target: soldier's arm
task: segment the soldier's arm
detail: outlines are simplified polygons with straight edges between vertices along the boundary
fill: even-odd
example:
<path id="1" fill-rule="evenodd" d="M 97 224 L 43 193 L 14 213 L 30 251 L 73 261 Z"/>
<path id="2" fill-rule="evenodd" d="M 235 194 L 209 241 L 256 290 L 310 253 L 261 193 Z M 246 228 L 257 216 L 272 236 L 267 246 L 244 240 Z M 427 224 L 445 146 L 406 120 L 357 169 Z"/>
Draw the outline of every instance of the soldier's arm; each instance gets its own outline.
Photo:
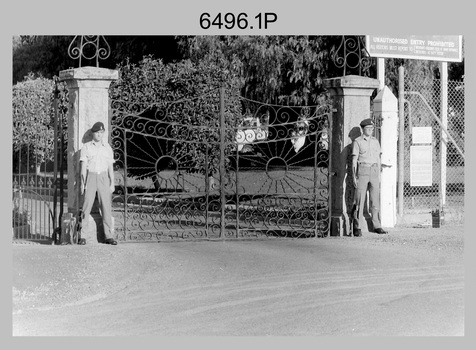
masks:
<path id="1" fill-rule="evenodd" d="M 113 167 L 114 161 L 113 151 L 109 144 L 109 159 L 108 170 L 108 174 L 110 181 L 110 188 L 111 192 L 114 192 L 115 190 L 115 184 L 114 171 Z"/>
<path id="2" fill-rule="evenodd" d="M 110 163 L 108 167 L 108 174 L 110 181 L 110 188 L 111 192 L 114 192 L 115 188 L 115 180 L 114 176 L 113 163 Z"/>
<path id="3" fill-rule="evenodd" d="M 352 149 L 351 153 L 352 155 L 352 173 L 355 177 L 357 171 L 357 167 L 359 151 L 359 145 L 357 141 L 355 139 L 352 144 Z"/>
<path id="4" fill-rule="evenodd" d="M 87 171 L 86 156 L 86 149 L 82 148 L 80 152 L 80 184 L 81 194 L 83 194 L 86 188 Z"/>
<path id="5" fill-rule="evenodd" d="M 382 168 L 381 167 L 382 163 L 381 162 L 382 153 L 379 147 L 378 163 L 378 167 L 381 171 Z"/>
<path id="6" fill-rule="evenodd" d="M 352 174 L 353 178 L 352 178 L 354 186 L 355 187 L 357 187 L 357 177 L 356 179 L 357 173 L 358 158 L 359 150 L 359 146 L 355 139 L 352 145 L 352 166 L 351 164 L 352 170 Z"/>
<path id="7" fill-rule="evenodd" d="M 80 178 L 81 194 L 83 194 L 86 188 L 86 183 L 87 169 L 86 162 L 84 161 L 80 161 Z"/>

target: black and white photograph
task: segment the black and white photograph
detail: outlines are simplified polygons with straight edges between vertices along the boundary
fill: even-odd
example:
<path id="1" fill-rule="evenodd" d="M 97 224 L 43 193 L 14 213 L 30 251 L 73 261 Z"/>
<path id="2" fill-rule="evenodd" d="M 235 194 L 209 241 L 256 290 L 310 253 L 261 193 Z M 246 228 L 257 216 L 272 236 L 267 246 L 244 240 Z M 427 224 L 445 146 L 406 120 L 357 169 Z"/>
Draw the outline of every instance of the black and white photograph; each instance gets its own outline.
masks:
<path id="1" fill-rule="evenodd" d="M 73 30 L 58 26 L 44 31 L 16 25 L 6 38 L 11 51 L 9 92 L 5 90 L 7 119 L 8 186 L 6 238 L 11 266 L 6 273 L 11 279 L 11 320 L 6 328 L 13 339 L 36 337 L 210 337 L 304 339 L 337 339 L 371 339 L 376 337 L 465 339 L 467 329 L 465 235 L 468 192 L 468 112 L 465 96 L 467 48 L 473 44 L 463 27 L 411 31 L 385 27 L 321 26 L 317 17 L 294 29 L 289 22 L 300 23 L 296 10 L 286 14 L 286 6 L 205 6 L 206 2 L 185 14 L 181 9 L 169 14 L 189 25 L 155 29 L 139 21 L 139 31 L 126 22 L 127 14 L 108 19 L 113 29 L 84 25 Z M 377 9 L 369 17 L 383 15 Z M 116 31 L 119 19 L 125 27 Z"/>

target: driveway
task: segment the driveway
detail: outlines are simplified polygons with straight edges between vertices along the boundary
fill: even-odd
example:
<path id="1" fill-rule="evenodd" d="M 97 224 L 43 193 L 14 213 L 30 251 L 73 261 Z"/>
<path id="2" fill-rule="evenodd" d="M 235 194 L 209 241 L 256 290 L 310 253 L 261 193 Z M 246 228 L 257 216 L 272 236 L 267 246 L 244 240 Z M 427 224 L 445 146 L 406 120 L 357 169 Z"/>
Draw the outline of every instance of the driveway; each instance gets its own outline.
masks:
<path id="1" fill-rule="evenodd" d="M 13 335 L 43 335 L 94 336 L 98 335 L 249 336 L 351 335 L 382 336 L 464 335 L 464 226 L 439 228 L 395 229 L 388 235 L 366 234 L 363 238 L 335 237 L 312 239 L 278 239 L 212 242 L 145 243 L 121 243 L 117 245 L 56 246 L 21 244 L 12 244 L 13 266 Z"/>

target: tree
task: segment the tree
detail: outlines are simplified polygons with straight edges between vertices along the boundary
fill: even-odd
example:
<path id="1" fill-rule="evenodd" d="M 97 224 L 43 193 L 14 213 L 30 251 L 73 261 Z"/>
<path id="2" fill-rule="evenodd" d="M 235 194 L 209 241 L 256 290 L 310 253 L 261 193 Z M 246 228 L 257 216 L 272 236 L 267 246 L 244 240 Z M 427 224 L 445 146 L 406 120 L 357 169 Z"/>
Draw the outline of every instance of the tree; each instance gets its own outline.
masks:
<path id="1" fill-rule="evenodd" d="M 414 80 L 420 81 L 426 85 L 430 85 L 434 79 L 440 79 L 440 62 L 429 60 L 390 58 L 385 58 L 385 83 L 393 92 L 398 97 L 398 67 L 403 66 L 407 75 L 412 77 Z M 448 80 L 454 80 L 458 81 L 464 79 L 464 36 L 463 38 L 463 58 L 462 62 L 449 62 L 448 67 Z"/>
<path id="2" fill-rule="evenodd" d="M 59 74 L 59 71 L 73 67 L 75 63 L 68 55 L 68 46 L 73 36 L 21 36 L 14 47 L 13 52 L 13 84 L 23 81 L 28 74 L 33 73 L 51 79 Z"/>
<path id="3" fill-rule="evenodd" d="M 463 80 L 464 78 L 464 57 L 462 61 L 463 62 L 459 62 L 451 63 L 448 66 L 448 79 L 451 80 L 456 81 Z"/>
<path id="4" fill-rule="evenodd" d="M 174 36 L 162 36 L 140 35 L 138 36 L 105 36 L 111 48 L 111 53 L 110 66 L 122 63 L 127 59 L 130 62 L 137 63 L 141 61 L 146 57 L 152 57 L 156 59 L 161 59 L 165 64 L 183 59 L 179 53 L 176 40 Z"/>
<path id="5" fill-rule="evenodd" d="M 13 108 L 13 151 L 27 156 L 33 158 L 31 163 L 39 173 L 39 167 L 44 161 L 52 158 L 53 142 L 53 129 L 50 125 L 54 110 L 52 101 L 54 85 L 53 81 L 40 76 L 36 78 L 33 74 L 29 74 L 24 82 L 16 84 L 13 88 L 12 100 Z"/>
<path id="6" fill-rule="evenodd" d="M 21 172 L 27 170 L 24 166 L 31 166 L 38 175 L 41 165 L 54 158 L 54 142 L 58 142 L 58 138 L 62 132 L 65 142 L 64 149 L 66 149 L 67 131 L 67 119 L 68 93 L 64 83 L 59 83 L 55 84 L 55 80 L 45 78 L 40 75 L 35 75 L 30 73 L 23 82 L 15 84 L 12 89 L 13 135 L 13 154 L 14 168 Z M 63 129 L 59 130 L 60 123 L 58 123 L 58 132 L 55 136 L 54 123 L 54 117 L 62 118 Z M 54 106 L 55 98 L 57 98 L 57 114 L 56 116 Z M 57 86 L 58 88 L 55 97 L 55 90 Z M 65 157 L 65 154 L 58 156 Z M 21 170 L 19 167 L 22 162 Z"/>
<path id="7" fill-rule="evenodd" d="M 242 95 L 248 98 L 267 103 L 288 103 L 296 105 L 304 105 L 316 103 L 323 89 L 322 85 L 323 79 L 334 75 L 336 68 L 332 63 L 330 54 L 332 47 L 336 45 L 336 40 L 340 37 L 320 36 L 194 36 L 192 37 L 178 37 L 179 47 L 184 56 L 190 58 L 194 63 L 204 59 L 223 63 L 238 76 L 242 85 Z"/>
<path id="8" fill-rule="evenodd" d="M 439 63 L 435 61 L 409 59 L 389 58 L 385 58 L 385 85 L 389 87 L 396 96 L 398 96 L 398 87 L 399 75 L 398 70 L 400 66 L 404 67 L 405 74 L 411 76 L 417 80 L 429 83 L 435 78 L 435 74 L 438 68 Z"/>
<path id="9" fill-rule="evenodd" d="M 440 79 L 440 62 L 436 61 L 411 59 L 385 58 L 385 83 L 393 92 L 398 97 L 398 68 L 403 65 L 405 74 L 412 77 L 412 80 L 418 81 L 425 85 L 432 85 L 435 79 Z M 464 58 L 462 62 L 454 62 L 448 64 L 448 80 L 459 80 L 464 78 Z"/>
<path id="10" fill-rule="evenodd" d="M 68 49 L 75 36 L 42 36 L 22 35 L 13 38 L 13 84 L 23 80 L 30 72 L 40 74 L 46 78 L 52 78 L 60 73 L 59 71 L 71 68 L 77 68 L 79 64 L 78 61 L 71 58 L 68 53 Z M 157 58 L 162 58 L 165 63 L 170 62 L 181 58 L 178 53 L 176 41 L 173 36 L 104 36 L 110 48 L 110 54 L 108 58 L 99 62 L 99 66 L 105 68 L 113 69 L 119 64 L 127 59 L 131 62 L 136 63 L 142 60 L 144 56 L 151 55 Z M 96 61 L 89 61 L 84 59 L 82 65 L 96 65 Z"/>

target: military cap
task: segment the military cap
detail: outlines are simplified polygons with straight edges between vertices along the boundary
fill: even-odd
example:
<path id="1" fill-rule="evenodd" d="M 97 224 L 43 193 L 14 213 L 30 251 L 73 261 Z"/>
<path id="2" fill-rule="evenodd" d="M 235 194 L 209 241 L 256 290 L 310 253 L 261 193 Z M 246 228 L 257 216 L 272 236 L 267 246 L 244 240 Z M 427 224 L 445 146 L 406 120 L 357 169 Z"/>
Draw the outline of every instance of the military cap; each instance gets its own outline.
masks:
<path id="1" fill-rule="evenodd" d="M 360 124 L 361 127 L 363 128 L 367 126 L 374 126 L 374 123 L 372 119 L 368 118 L 369 119 L 364 119 Z"/>
<path id="2" fill-rule="evenodd" d="M 104 125 L 102 122 L 97 122 L 92 126 L 91 131 L 94 132 L 103 131 L 105 130 Z"/>

